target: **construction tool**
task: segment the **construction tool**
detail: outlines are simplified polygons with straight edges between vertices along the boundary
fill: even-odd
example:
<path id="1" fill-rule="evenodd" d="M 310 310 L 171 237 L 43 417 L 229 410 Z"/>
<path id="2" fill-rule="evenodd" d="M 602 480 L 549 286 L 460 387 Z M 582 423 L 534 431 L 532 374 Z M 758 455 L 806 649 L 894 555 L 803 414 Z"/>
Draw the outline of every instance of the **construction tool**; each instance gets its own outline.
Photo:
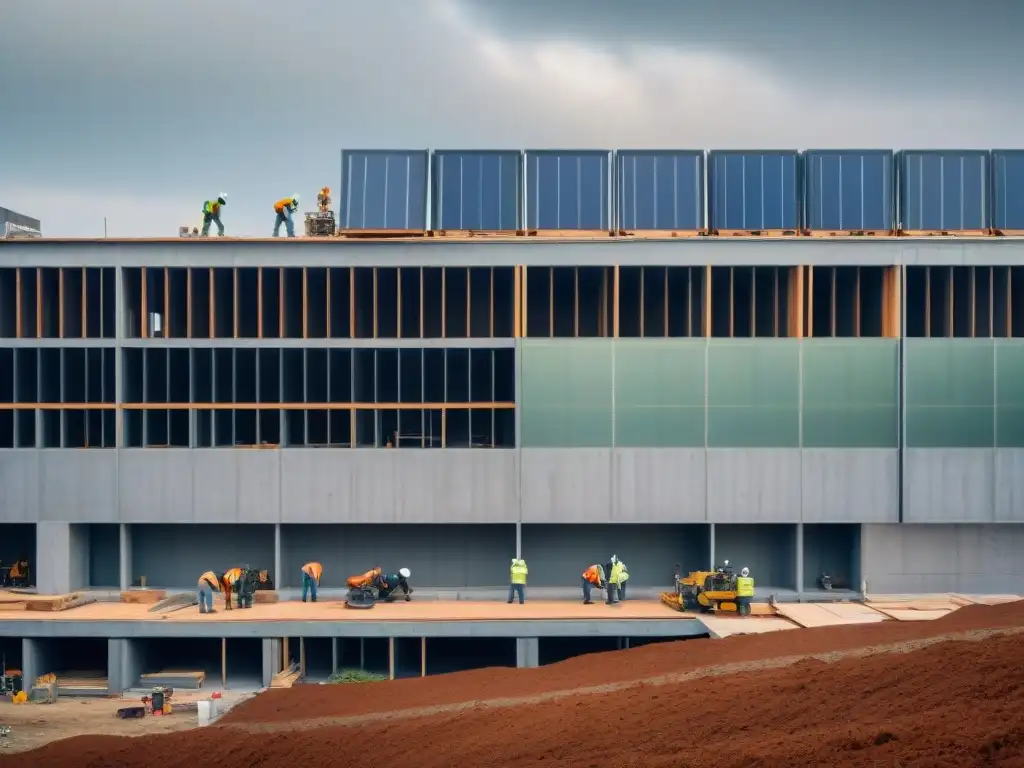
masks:
<path id="1" fill-rule="evenodd" d="M 6 656 L 4 653 L 2 663 L 2 674 L 0 674 L 0 695 L 13 695 L 23 691 L 23 680 L 21 670 L 9 669 L 6 666 Z"/>

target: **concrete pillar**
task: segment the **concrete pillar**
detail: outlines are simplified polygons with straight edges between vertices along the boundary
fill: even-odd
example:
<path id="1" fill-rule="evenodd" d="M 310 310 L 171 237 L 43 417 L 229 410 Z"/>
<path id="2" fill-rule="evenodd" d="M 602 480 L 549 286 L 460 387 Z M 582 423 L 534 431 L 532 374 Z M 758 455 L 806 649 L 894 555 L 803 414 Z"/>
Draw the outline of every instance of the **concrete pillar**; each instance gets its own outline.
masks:
<path id="1" fill-rule="evenodd" d="M 516 526 L 516 558 L 522 558 L 522 523 L 517 521 Z"/>
<path id="2" fill-rule="evenodd" d="M 393 681 L 396 677 L 396 658 L 397 654 L 396 649 L 396 641 L 394 637 L 388 637 L 388 659 L 389 679 Z"/>
<path id="3" fill-rule="evenodd" d="M 359 667 L 361 670 L 365 670 L 365 638 L 360 638 L 359 644 L 360 652 L 360 658 Z"/>
<path id="4" fill-rule="evenodd" d="M 535 668 L 539 666 L 539 638 L 516 638 L 516 646 L 517 668 Z"/>
<path id="5" fill-rule="evenodd" d="M 336 674 L 338 670 L 338 638 L 333 636 L 332 641 L 332 674 Z"/>
<path id="6" fill-rule="evenodd" d="M 282 646 L 280 638 L 262 638 L 262 683 L 263 687 L 269 687 L 271 681 L 274 675 L 281 670 L 282 654 Z"/>
<path id="7" fill-rule="evenodd" d="M 37 526 L 37 535 L 35 568 L 37 587 L 40 594 L 64 594 L 87 586 L 89 579 L 89 553 L 88 530 L 87 525 L 55 522 L 39 522 Z"/>
<path id="8" fill-rule="evenodd" d="M 796 525 L 796 542 L 795 565 L 796 590 L 798 599 L 802 598 L 804 587 L 804 524 L 801 522 Z"/>
<path id="9" fill-rule="evenodd" d="M 276 589 L 279 590 L 284 586 L 284 582 L 282 570 L 281 524 L 274 524 L 274 550 L 273 579 Z"/>
<path id="10" fill-rule="evenodd" d="M 709 556 L 710 554 L 709 571 L 715 571 L 716 555 L 716 532 L 714 523 L 709 523 Z M 685 572 L 689 569 L 684 566 L 683 571 Z"/>
<path id="11" fill-rule="evenodd" d="M 126 690 L 139 686 L 142 672 L 141 650 L 137 641 L 129 638 L 111 638 L 108 642 L 108 689 L 111 694 L 123 694 Z"/>
<path id="12" fill-rule="evenodd" d="M 31 638 L 22 638 L 22 659 L 23 687 L 25 691 L 29 693 L 37 677 L 44 673 L 43 666 L 44 662 L 39 640 Z"/>
<path id="13" fill-rule="evenodd" d="M 119 524 L 119 582 L 121 591 L 127 591 L 132 585 L 132 549 L 131 528 L 129 524 Z"/>

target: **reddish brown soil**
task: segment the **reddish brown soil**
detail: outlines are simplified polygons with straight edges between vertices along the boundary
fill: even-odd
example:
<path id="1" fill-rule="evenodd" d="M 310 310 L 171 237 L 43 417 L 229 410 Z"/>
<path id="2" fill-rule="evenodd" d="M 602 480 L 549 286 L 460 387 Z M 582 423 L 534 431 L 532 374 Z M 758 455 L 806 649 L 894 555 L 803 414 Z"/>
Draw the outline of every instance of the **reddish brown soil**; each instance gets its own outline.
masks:
<path id="1" fill-rule="evenodd" d="M 361 686 L 309 687 L 266 693 L 231 714 L 222 725 L 202 730 L 142 738 L 86 737 L 59 742 L 32 753 L 0 759 L 0 766 L 178 766 L 327 765 L 426 768 L 515 765 L 519 768 L 609 766 L 764 766 L 1024 766 L 1024 632 L 985 632 L 990 628 L 1024 628 L 1024 602 L 1000 606 L 963 608 L 944 620 L 791 631 L 710 641 L 690 641 L 585 657 L 538 670 L 492 670 Z M 696 670 L 739 663 L 749 671 L 712 675 Z M 570 695 L 569 689 L 603 685 L 605 692 Z M 813 655 L 780 668 L 774 657 Z M 480 701 L 533 695 L 531 703 Z M 431 706 L 435 710 L 396 716 L 396 710 Z M 659 676 L 663 679 L 611 687 L 613 683 Z M 963 639 L 935 642 L 950 633 Z M 476 701 L 461 708 L 437 706 Z M 356 716 L 360 722 L 345 724 L 344 716 Z"/>

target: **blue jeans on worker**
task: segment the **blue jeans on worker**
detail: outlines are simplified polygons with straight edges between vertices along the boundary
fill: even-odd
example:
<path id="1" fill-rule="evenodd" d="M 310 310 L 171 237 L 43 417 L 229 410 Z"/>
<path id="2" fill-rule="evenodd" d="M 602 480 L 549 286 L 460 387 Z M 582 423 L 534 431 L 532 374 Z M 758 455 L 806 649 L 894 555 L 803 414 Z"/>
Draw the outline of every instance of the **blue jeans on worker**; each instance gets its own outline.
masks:
<path id="1" fill-rule="evenodd" d="M 204 213 L 203 226 L 201 232 L 202 236 L 208 236 L 211 222 L 215 223 L 218 229 L 218 234 L 222 236 L 224 233 L 224 227 L 220 218 L 219 214 Z"/>
<path id="2" fill-rule="evenodd" d="M 307 573 L 303 572 L 302 597 L 302 601 L 305 602 L 307 598 L 307 594 L 311 594 L 312 600 L 314 603 L 317 599 L 317 587 L 316 580 Z"/>
<path id="3" fill-rule="evenodd" d="M 591 593 L 595 586 L 585 579 L 582 579 L 582 583 L 583 595 L 584 602 L 591 602 Z"/>
<path id="4" fill-rule="evenodd" d="M 512 603 L 515 595 L 517 595 L 520 605 L 525 602 L 525 584 L 517 584 L 511 583 L 509 589 L 508 603 Z"/>
<path id="5" fill-rule="evenodd" d="M 211 586 L 204 582 L 198 586 L 198 601 L 201 614 L 202 613 L 212 612 L 213 608 L 213 591 Z"/>
<path id="6" fill-rule="evenodd" d="M 286 224 L 287 237 L 295 237 L 292 215 L 292 211 L 290 209 L 286 208 L 283 212 L 277 213 L 273 234 L 274 237 L 278 237 L 281 224 Z"/>

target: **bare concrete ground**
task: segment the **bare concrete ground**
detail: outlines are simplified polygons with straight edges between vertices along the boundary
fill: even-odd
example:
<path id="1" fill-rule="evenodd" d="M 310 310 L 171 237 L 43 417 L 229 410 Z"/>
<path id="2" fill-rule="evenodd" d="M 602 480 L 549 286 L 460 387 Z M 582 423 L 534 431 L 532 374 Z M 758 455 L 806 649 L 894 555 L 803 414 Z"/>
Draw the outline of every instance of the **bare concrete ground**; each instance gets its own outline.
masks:
<path id="1" fill-rule="evenodd" d="M 0 704 L 0 726 L 9 726 L 11 733 L 5 737 L 0 736 L 0 754 L 10 754 L 28 751 L 58 740 L 83 735 L 106 735 L 131 737 L 185 730 L 197 727 L 197 716 L 194 711 L 164 716 L 149 716 L 139 719 L 118 719 L 115 712 L 122 707 L 142 705 L 136 698 L 89 699 L 65 697 L 50 705 L 29 704 L 14 705 L 5 700 Z M 222 711 L 252 696 L 251 693 L 223 692 Z M 174 702 L 194 702 L 210 694 L 188 694 L 175 695 Z"/>

